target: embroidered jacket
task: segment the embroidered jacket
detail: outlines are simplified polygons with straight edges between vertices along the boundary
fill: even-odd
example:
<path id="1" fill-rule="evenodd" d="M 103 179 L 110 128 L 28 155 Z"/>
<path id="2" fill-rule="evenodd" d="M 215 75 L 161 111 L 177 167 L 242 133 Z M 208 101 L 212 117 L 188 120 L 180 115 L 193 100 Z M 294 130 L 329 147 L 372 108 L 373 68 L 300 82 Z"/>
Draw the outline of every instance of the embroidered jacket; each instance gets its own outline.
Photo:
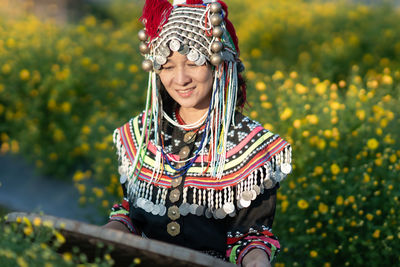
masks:
<path id="1" fill-rule="evenodd" d="M 132 167 L 139 144 L 144 120 L 144 112 L 113 132 L 120 164 L 119 169 L 121 182 L 125 196 L 122 204 L 114 206 L 109 219 L 123 222 L 133 234 L 137 234 L 202 251 L 225 259 L 240 264 L 247 252 L 254 248 L 265 250 L 271 261 L 280 248 L 277 238 L 272 234 L 271 229 L 275 211 L 276 192 L 280 182 L 291 170 L 291 147 L 285 140 L 265 129 L 258 123 L 237 112 L 235 116 L 235 123 L 228 134 L 226 159 L 221 180 L 212 176 L 208 161 L 207 154 L 193 157 L 204 139 L 203 130 L 188 131 L 167 125 L 162 129 L 164 160 L 162 166 L 155 166 L 160 153 L 157 153 L 157 147 L 150 141 L 137 169 Z M 192 159 L 193 163 L 189 168 L 183 171 L 181 169 L 185 161 Z M 152 129 L 148 137 L 153 140 L 154 133 Z"/>

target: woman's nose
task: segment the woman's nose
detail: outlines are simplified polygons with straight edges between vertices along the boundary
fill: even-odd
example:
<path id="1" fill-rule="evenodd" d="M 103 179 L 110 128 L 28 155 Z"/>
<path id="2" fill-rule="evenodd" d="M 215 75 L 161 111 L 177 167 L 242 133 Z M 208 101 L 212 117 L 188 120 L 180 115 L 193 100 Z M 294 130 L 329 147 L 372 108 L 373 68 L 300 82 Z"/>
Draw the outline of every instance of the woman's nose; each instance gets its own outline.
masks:
<path id="1" fill-rule="evenodd" d="M 177 68 L 177 70 L 175 74 L 175 82 L 180 85 L 184 85 L 190 83 L 191 79 L 189 75 L 187 73 L 184 68 Z"/>

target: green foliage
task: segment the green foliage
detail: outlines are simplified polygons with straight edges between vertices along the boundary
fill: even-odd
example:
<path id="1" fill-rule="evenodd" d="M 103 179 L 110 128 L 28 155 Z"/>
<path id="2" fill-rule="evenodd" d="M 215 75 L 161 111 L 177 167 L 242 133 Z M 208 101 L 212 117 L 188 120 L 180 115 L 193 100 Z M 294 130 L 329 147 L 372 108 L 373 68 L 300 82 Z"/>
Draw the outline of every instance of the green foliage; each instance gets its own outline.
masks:
<path id="1" fill-rule="evenodd" d="M 399 9 L 389 5 L 371 6 L 356 4 L 289 0 L 277 2 L 231 0 L 229 16 L 235 24 L 240 41 L 241 52 L 247 69 L 249 103 L 248 115 L 284 137 L 293 145 L 294 171 L 281 186 L 274 231 L 280 239 L 283 248 L 275 266 L 338 266 L 391 265 L 399 261 L 400 231 L 398 206 L 400 193 L 398 173 L 400 166 L 399 128 L 400 100 L 400 27 L 398 23 Z M 112 147 L 112 131 L 143 109 L 147 76 L 139 67 L 141 61 L 136 34 L 141 26 L 136 20 L 141 7 L 139 2 L 113 2 L 102 19 L 89 15 L 75 25 L 58 26 L 49 22 L 43 22 L 32 16 L 17 20 L 0 18 L 0 135 L 1 153 L 22 153 L 35 162 L 37 167 L 45 173 L 72 179 L 82 196 L 80 202 L 90 204 L 106 213 L 111 201 L 116 201 L 121 195 L 114 151 Z M 102 186 L 88 188 L 93 181 Z M 0 232 L 4 236 L 11 228 L 4 228 Z"/>

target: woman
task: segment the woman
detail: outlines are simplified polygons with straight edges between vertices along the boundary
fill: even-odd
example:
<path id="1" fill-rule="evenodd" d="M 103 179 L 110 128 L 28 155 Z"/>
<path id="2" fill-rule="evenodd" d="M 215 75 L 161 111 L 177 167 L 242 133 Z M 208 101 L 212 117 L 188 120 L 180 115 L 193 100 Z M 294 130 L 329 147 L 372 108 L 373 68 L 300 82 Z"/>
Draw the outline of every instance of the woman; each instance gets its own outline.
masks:
<path id="1" fill-rule="evenodd" d="M 115 131 L 114 138 L 120 163 L 119 170 L 125 198 L 122 204 L 114 206 L 107 227 L 117 229 L 187 247 L 245 266 L 268 266 L 280 248 L 279 242 L 271 231 L 275 210 L 276 192 L 280 182 L 291 170 L 291 146 L 278 136 L 266 130 L 258 123 L 242 115 L 239 111 L 245 103 L 246 87 L 240 74 L 244 69 L 239 57 L 238 41 L 233 26 L 228 19 L 227 5 L 221 1 L 213 2 L 198 0 L 180 1 L 172 5 L 166 0 L 147 0 L 141 18 L 146 30 L 138 33 L 141 40 L 140 50 L 145 57 L 143 68 L 150 73 L 145 111 Z"/>

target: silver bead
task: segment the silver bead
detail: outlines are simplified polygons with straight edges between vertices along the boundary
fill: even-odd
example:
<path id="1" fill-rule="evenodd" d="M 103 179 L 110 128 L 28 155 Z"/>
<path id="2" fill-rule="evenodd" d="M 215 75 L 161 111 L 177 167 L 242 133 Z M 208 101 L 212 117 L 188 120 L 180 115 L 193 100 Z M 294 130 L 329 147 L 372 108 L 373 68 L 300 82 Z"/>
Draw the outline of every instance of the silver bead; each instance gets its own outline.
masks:
<path id="1" fill-rule="evenodd" d="M 221 3 L 215 2 L 211 4 L 210 7 L 210 11 L 213 13 L 220 13 L 222 9 L 221 5 L 219 4 Z"/>
<path id="2" fill-rule="evenodd" d="M 150 51 L 150 49 L 145 42 L 141 42 L 139 46 L 139 49 L 142 54 L 148 54 Z"/>
<path id="3" fill-rule="evenodd" d="M 219 66 L 222 61 L 222 58 L 220 54 L 214 54 L 212 55 L 211 56 L 210 61 L 212 65 L 217 66 Z"/>
<path id="4" fill-rule="evenodd" d="M 145 30 L 143 29 L 138 32 L 138 36 L 139 40 L 144 41 L 146 41 L 148 37 L 148 36 Z"/>
<path id="5" fill-rule="evenodd" d="M 222 27 L 218 26 L 217 26 L 213 28 L 212 32 L 213 36 L 219 38 L 223 35 L 223 31 Z"/>
<path id="6" fill-rule="evenodd" d="M 153 64 L 151 60 L 147 59 L 142 62 L 142 66 L 143 70 L 147 71 L 148 72 L 152 70 L 153 66 Z"/>
<path id="7" fill-rule="evenodd" d="M 220 52 L 223 48 L 223 44 L 222 43 L 218 41 L 214 41 L 211 45 L 211 51 L 215 53 L 216 53 Z"/>
<path id="8" fill-rule="evenodd" d="M 222 20 L 222 16 L 219 14 L 214 14 L 210 17 L 210 21 L 213 26 L 217 26 L 221 24 Z"/>

